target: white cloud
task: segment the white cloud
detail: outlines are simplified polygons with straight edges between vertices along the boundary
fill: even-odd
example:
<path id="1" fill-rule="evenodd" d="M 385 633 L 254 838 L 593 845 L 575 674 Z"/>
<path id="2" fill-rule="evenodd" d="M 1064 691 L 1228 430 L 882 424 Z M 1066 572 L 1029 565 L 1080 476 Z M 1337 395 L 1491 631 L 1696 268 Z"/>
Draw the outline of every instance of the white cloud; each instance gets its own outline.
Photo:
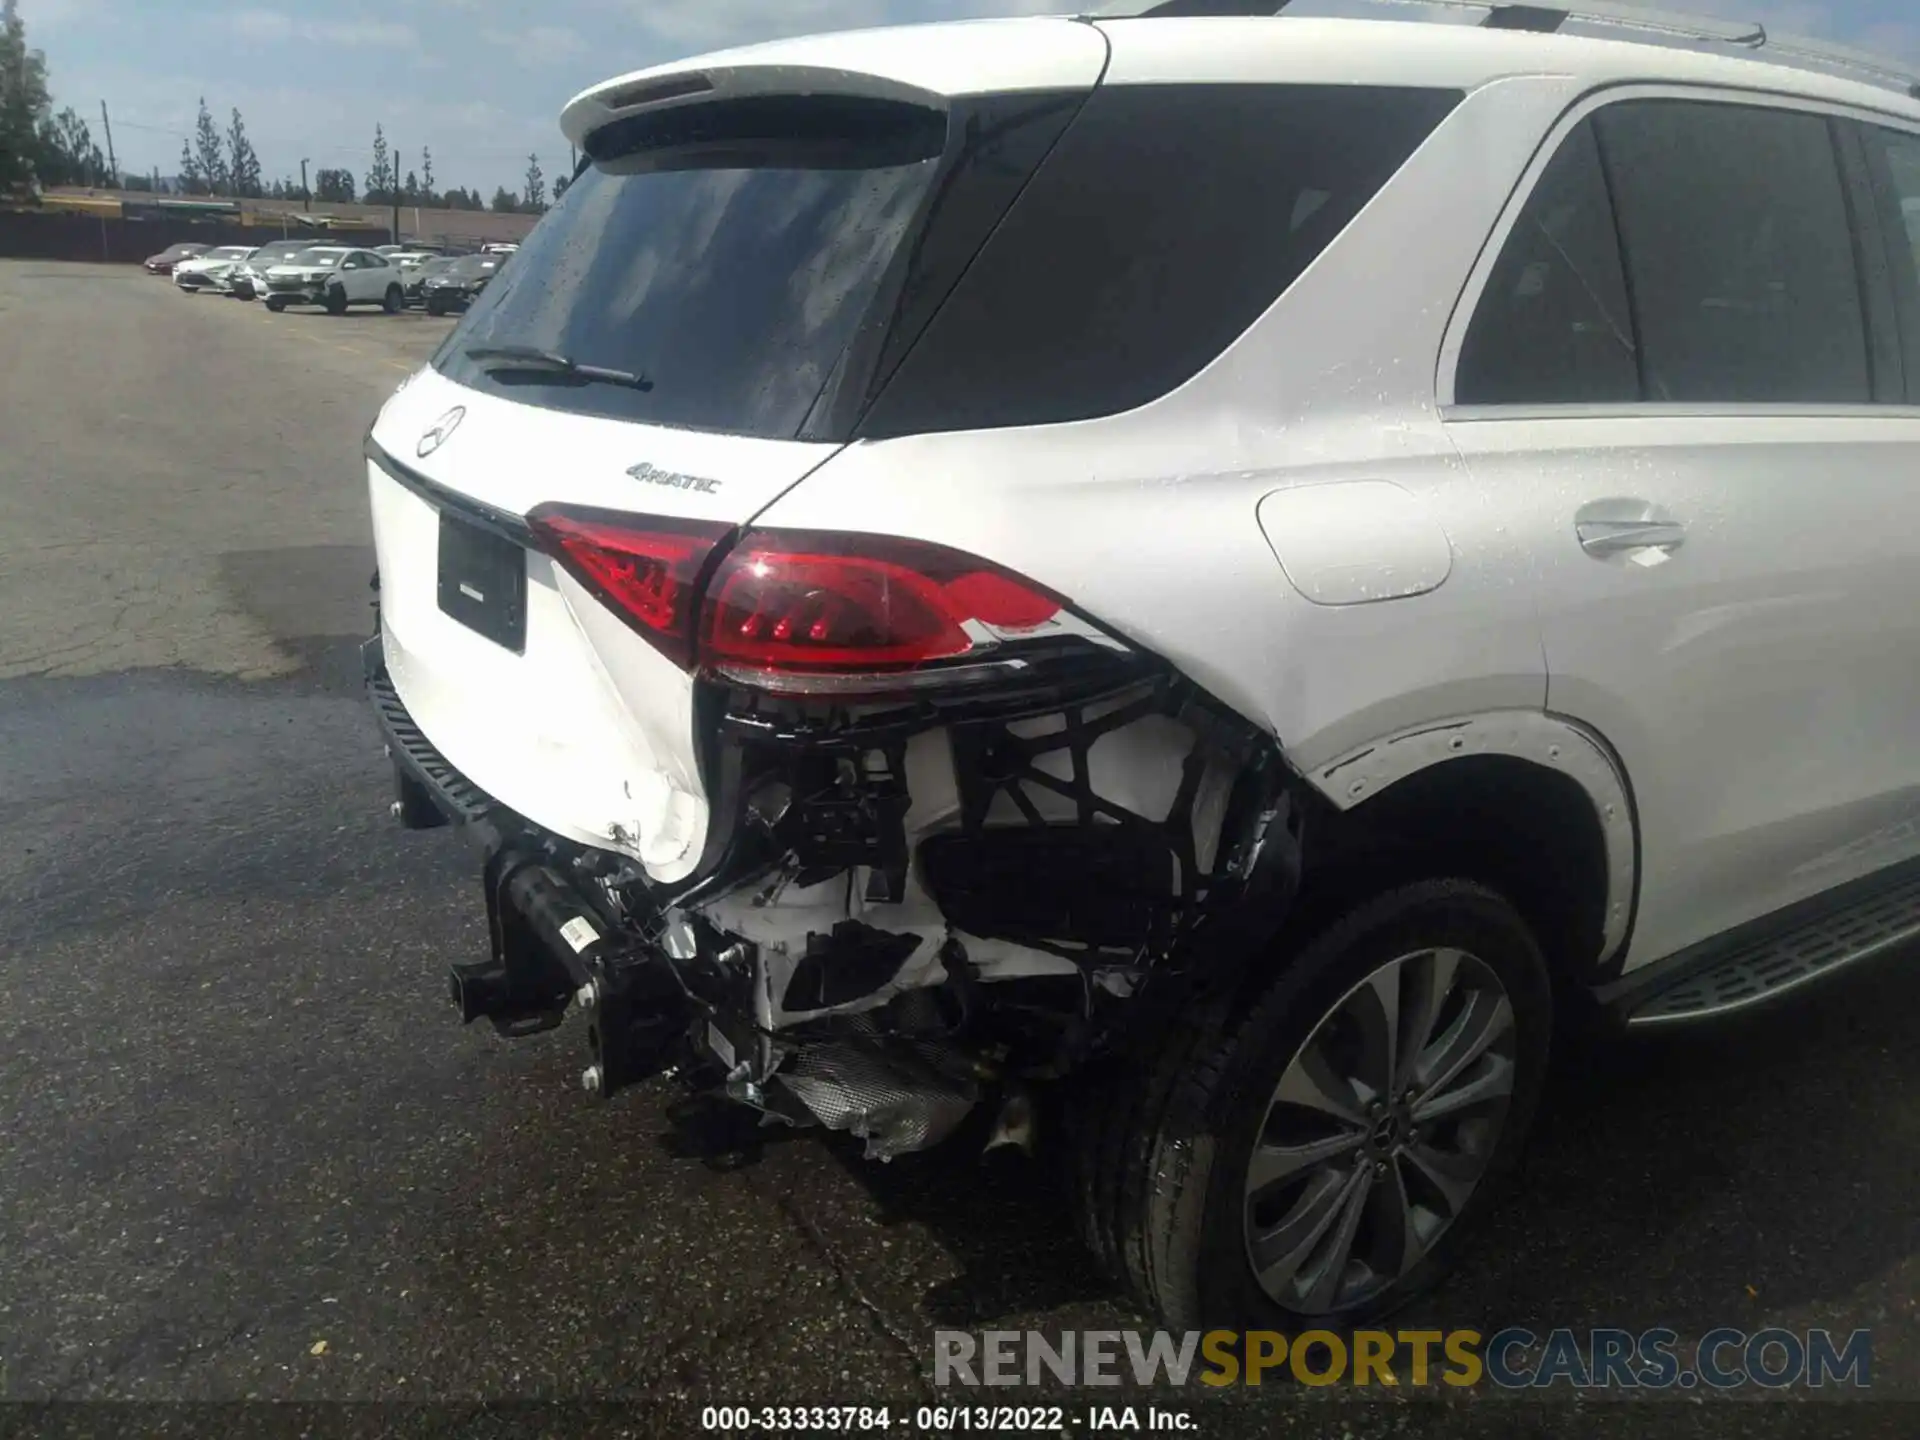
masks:
<path id="1" fill-rule="evenodd" d="M 1690 0 L 1687 9 L 1727 19 L 1756 22 L 1774 36 L 1792 36 L 1837 42 L 1871 54 L 1880 54 L 1892 59 L 1920 60 L 1920 24 L 1903 20 L 1861 25 L 1857 6 L 1837 6 L 1817 0 Z M 1630 3 L 1652 3 L 1652 0 L 1630 0 Z M 1767 58 L 1764 49 L 1756 52 L 1761 59 Z"/>
<path id="2" fill-rule="evenodd" d="M 865 27 L 884 23 L 890 16 L 886 0 L 782 0 L 776 7 L 765 0 L 653 0 L 634 15 L 640 25 L 660 39 L 690 52 L 805 34 Z"/>
<path id="3" fill-rule="evenodd" d="M 801 35 L 926 20 L 1069 13 L 1086 7 L 1082 0 L 655 0 L 631 9 L 621 0 L 597 0 L 604 7 L 631 16 L 645 31 L 684 54 Z"/>
<path id="4" fill-rule="evenodd" d="M 295 40 L 354 47 L 399 48 L 416 46 L 420 39 L 412 26 L 403 23 L 375 20 L 332 20 L 297 17 L 275 10 L 247 9 L 233 14 L 233 29 L 245 38 L 265 43 L 282 43 Z"/>
<path id="5" fill-rule="evenodd" d="M 71 26 L 76 22 L 91 18 L 97 8 L 97 0 L 24 0 L 20 7 L 21 18 L 28 26 L 31 33 Z"/>
<path id="6" fill-rule="evenodd" d="M 558 63 L 586 54 L 591 48 L 583 37 L 574 30 L 559 26 L 535 25 L 522 30 L 484 29 L 480 36 L 489 43 L 513 51 L 516 55 L 536 63 Z"/>
<path id="7" fill-rule="evenodd" d="M 1900 56 L 1909 61 L 1920 62 L 1920 24 L 1902 21 L 1895 21 L 1870 27 L 1861 37 L 1859 43 L 1867 49 Z"/>

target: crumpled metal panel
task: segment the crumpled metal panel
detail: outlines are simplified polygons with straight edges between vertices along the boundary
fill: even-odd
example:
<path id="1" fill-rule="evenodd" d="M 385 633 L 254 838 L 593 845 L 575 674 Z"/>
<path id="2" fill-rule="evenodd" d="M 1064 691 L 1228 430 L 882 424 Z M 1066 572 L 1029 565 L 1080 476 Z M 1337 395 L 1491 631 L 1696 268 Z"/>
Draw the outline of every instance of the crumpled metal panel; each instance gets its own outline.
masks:
<path id="1" fill-rule="evenodd" d="M 806 1048 L 778 1078 L 824 1126 L 865 1139 L 866 1158 L 884 1160 L 932 1147 L 952 1132 L 977 1102 L 979 1088 L 971 1081 L 913 1061 L 905 1055 L 889 1056 L 853 1044 L 827 1043 Z"/>

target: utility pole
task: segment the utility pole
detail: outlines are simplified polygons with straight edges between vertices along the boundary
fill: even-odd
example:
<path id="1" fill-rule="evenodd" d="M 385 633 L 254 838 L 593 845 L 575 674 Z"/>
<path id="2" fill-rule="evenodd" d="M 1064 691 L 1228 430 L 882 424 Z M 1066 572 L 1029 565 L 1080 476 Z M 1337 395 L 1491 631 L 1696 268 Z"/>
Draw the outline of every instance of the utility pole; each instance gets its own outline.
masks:
<path id="1" fill-rule="evenodd" d="M 396 145 L 390 147 L 389 153 L 393 158 L 390 162 L 388 178 L 392 205 L 392 214 L 390 243 L 397 245 L 401 243 L 400 229 L 401 192 L 397 157 L 400 152 Z"/>
<path id="2" fill-rule="evenodd" d="M 112 188 L 118 189 L 122 182 L 115 155 L 107 104 L 103 98 L 101 105 L 103 124 L 108 153 L 109 167 Z"/>
<path id="3" fill-rule="evenodd" d="M 301 168 L 301 187 L 304 211 L 311 212 L 311 192 L 308 186 L 307 169 L 309 162 L 309 158 L 303 157 L 300 162 Z"/>

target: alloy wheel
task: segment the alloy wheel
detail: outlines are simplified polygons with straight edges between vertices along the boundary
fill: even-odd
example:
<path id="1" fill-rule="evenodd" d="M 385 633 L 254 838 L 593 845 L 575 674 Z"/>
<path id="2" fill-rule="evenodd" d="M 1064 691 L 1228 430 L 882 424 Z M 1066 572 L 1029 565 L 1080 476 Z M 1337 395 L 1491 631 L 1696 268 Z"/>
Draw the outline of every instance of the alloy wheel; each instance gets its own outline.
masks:
<path id="1" fill-rule="evenodd" d="M 1513 1005 L 1497 974 L 1481 960 L 1458 948 L 1434 948 L 1404 955 L 1375 969 L 1330 1007 L 1290 1061 L 1273 1093 L 1249 1159 L 1245 1187 L 1245 1238 L 1249 1261 L 1265 1294 L 1294 1314 L 1331 1315 L 1369 1303 L 1415 1268 L 1457 1219 L 1494 1156 L 1514 1089 L 1517 1030 Z"/>

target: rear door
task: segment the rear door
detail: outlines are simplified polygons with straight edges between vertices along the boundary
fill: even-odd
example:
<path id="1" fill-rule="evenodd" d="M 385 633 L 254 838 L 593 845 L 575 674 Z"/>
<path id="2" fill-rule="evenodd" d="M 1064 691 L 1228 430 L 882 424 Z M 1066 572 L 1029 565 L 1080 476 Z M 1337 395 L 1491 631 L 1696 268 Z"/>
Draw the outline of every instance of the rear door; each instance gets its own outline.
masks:
<path id="1" fill-rule="evenodd" d="M 355 267 L 346 274 L 350 299 L 356 302 L 367 302 L 381 299 L 393 272 L 385 257 L 366 251 L 360 251 L 349 257 L 348 263 Z"/>
<path id="2" fill-rule="evenodd" d="M 1501 482 L 1530 476 L 1540 498 L 1539 593 L 1551 708 L 1592 723 L 1622 755 L 1639 811 L 1642 875 L 1631 966 L 1920 852 L 1920 440 L 1891 305 L 1886 245 L 1867 210 L 1866 170 L 1851 121 L 1782 102 L 1650 90 L 1610 95 L 1561 127 L 1493 259 L 1442 374 L 1452 437 L 1478 478 Z"/>

